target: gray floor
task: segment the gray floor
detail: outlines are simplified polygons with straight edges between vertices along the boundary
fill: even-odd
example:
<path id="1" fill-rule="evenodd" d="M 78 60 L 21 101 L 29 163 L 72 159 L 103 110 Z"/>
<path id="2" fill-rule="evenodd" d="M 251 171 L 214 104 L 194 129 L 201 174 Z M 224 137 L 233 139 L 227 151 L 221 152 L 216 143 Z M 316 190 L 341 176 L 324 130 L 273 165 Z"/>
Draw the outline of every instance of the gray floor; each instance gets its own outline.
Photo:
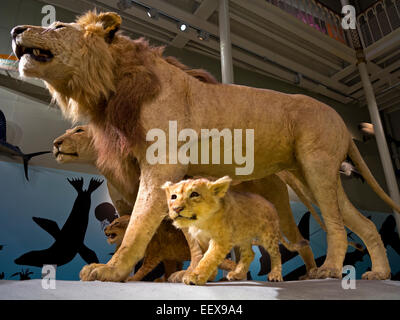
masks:
<path id="1" fill-rule="evenodd" d="M 343 290 L 341 285 L 341 281 L 329 279 L 327 280 L 318 280 L 272 283 L 252 281 L 238 282 L 220 282 L 210 283 L 204 286 L 189 286 L 181 284 L 139 282 L 123 283 L 83 282 L 75 281 L 56 281 L 56 289 L 42 289 L 42 280 L 13 281 L 7 280 L 0 281 L 0 299 L 84 299 L 123 299 L 144 300 L 148 299 L 159 300 L 236 300 L 276 300 L 299 299 L 367 299 L 392 300 L 400 300 L 400 281 L 364 281 L 360 280 L 356 282 L 356 289 Z"/>

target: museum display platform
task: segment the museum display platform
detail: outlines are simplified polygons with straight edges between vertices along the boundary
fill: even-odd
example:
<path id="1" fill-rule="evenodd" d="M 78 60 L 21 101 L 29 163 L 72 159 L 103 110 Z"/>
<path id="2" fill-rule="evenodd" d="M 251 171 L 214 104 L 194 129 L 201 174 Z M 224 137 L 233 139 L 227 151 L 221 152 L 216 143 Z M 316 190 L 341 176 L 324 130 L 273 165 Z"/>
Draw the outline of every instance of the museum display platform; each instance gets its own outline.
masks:
<path id="1" fill-rule="evenodd" d="M 324 280 L 294 281 L 278 283 L 272 283 L 257 281 L 223 282 L 211 282 L 204 286 L 189 286 L 182 284 L 146 282 L 114 283 L 108 282 L 97 282 L 66 281 L 56 280 L 56 289 L 42 289 L 42 280 L 11 281 L 7 280 L 0 281 L 0 299 L 15 300 L 24 299 L 31 300 L 35 299 L 42 300 L 88 300 L 92 299 L 111 300 L 221 300 L 356 300 L 400 300 L 400 281 L 369 281 L 357 280 L 355 289 L 343 290 L 340 280 L 328 279 Z"/>

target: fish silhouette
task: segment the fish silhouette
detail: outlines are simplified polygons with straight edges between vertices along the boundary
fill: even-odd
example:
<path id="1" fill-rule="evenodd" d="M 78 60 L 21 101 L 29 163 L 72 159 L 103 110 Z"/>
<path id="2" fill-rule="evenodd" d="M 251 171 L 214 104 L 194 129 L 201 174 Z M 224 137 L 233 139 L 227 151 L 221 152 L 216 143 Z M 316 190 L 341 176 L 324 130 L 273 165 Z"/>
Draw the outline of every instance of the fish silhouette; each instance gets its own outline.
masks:
<path id="1" fill-rule="evenodd" d="M 56 222 L 43 218 L 33 217 L 33 220 L 42 228 L 54 237 L 55 241 L 52 246 L 47 249 L 38 251 L 31 251 L 14 260 L 17 265 L 25 265 L 41 267 L 45 264 L 50 264 L 60 266 L 70 262 L 78 253 L 86 263 L 98 263 L 98 258 L 94 251 L 85 246 L 84 240 L 88 224 L 91 201 L 91 194 L 104 182 L 93 179 L 91 179 L 88 190 L 83 191 L 83 178 L 80 179 L 68 180 L 78 193 L 72 210 L 61 231 Z"/>
<path id="2" fill-rule="evenodd" d="M 18 146 L 15 146 L 7 142 L 6 131 L 6 119 L 3 112 L 0 109 L 0 153 L 10 157 L 21 157 L 23 161 L 25 177 L 29 182 L 28 171 L 28 163 L 33 157 L 38 156 L 44 154 L 51 153 L 51 151 L 45 151 L 27 154 L 23 153 Z"/>

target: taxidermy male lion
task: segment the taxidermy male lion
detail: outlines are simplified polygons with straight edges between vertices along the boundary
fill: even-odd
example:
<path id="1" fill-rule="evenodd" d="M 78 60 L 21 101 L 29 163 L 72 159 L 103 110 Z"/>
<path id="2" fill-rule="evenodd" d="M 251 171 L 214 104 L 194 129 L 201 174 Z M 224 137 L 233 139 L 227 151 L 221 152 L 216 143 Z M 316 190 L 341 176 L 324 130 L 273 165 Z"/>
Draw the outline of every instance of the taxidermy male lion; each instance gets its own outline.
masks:
<path id="1" fill-rule="evenodd" d="M 152 48 L 144 40 L 134 40 L 117 33 L 122 20 L 116 13 L 101 13 L 89 12 L 72 24 L 56 22 L 47 28 L 35 26 L 17 26 L 12 31 L 14 53 L 20 61 L 19 70 L 21 76 L 42 78 L 65 116 L 73 121 L 89 120 L 95 131 L 94 145 L 98 151 L 98 164 L 117 170 L 121 159 L 132 154 L 136 157 L 141 171 L 139 191 L 130 222 L 121 247 L 106 265 L 94 264 L 84 267 L 80 274 L 81 280 L 120 281 L 126 279 L 133 266 L 143 257 L 146 246 L 168 210 L 165 197 L 160 187 L 167 181 L 178 182 L 186 175 L 219 177 L 227 175 L 238 180 L 258 179 L 288 169 L 308 187 L 321 210 L 327 229 L 327 257 L 323 265 L 309 272 L 312 278 L 340 277 L 347 245 L 345 225 L 361 237 L 371 255 L 372 270 L 363 275 L 363 279 L 386 279 L 390 277 L 390 269 L 385 249 L 374 224 L 360 214 L 349 202 L 342 188 L 338 172 L 342 161 L 349 155 L 367 182 L 380 197 L 393 208 L 400 212 L 400 208 L 385 194 L 371 174 L 355 145 L 341 117 L 330 107 L 308 96 L 283 94 L 279 92 L 242 86 L 203 83 L 165 60 L 162 56 L 162 48 Z M 178 122 L 178 132 L 187 127 L 199 136 L 201 129 L 254 130 L 254 169 L 249 175 L 236 175 L 237 164 L 185 164 L 169 161 L 165 164 L 150 164 L 146 158 L 146 151 L 153 144 L 146 140 L 146 133 L 156 128 L 167 134 L 167 151 L 169 147 L 169 120 Z M 185 144 L 180 140 L 178 147 Z"/>

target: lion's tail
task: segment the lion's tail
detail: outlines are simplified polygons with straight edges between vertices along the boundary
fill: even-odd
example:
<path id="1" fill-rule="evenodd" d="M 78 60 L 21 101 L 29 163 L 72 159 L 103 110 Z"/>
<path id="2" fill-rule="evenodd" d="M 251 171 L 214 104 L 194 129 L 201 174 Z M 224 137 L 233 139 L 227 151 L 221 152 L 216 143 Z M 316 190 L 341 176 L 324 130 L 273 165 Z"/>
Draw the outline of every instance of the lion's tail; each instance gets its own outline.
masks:
<path id="1" fill-rule="evenodd" d="M 400 214 L 400 206 L 393 201 L 385 192 L 378 183 L 370 171 L 368 167 L 362 157 L 355 143 L 351 139 L 348 154 L 358 169 L 361 174 L 376 194 L 386 203 L 396 211 Z"/>

